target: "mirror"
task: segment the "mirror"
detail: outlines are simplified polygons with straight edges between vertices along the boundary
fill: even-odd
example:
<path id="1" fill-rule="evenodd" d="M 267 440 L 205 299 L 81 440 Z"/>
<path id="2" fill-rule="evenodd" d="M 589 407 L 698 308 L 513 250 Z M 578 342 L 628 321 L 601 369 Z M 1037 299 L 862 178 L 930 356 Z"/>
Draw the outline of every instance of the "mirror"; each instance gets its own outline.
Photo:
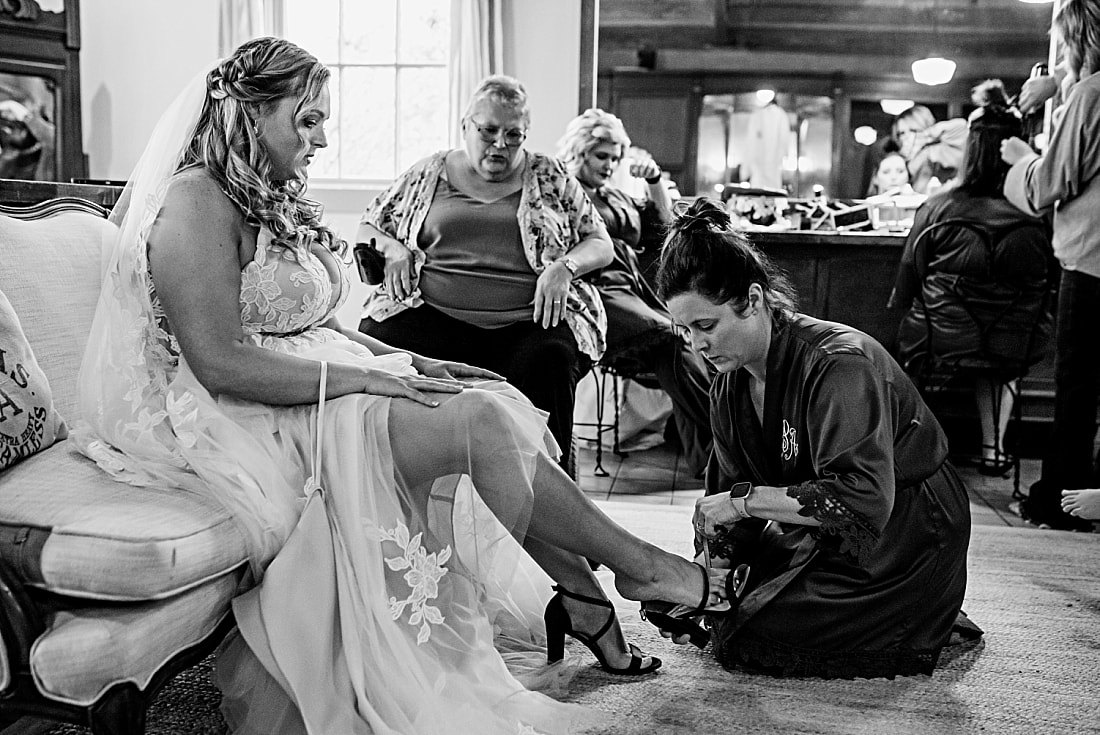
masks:
<path id="1" fill-rule="evenodd" d="M 696 192 L 721 192 L 726 183 L 746 182 L 754 186 L 785 189 L 792 197 L 810 198 L 816 186 L 827 187 L 832 171 L 833 100 L 828 97 L 777 92 L 771 99 L 757 92 L 704 95 L 698 123 L 698 155 L 696 171 Z"/>
<path id="2" fill-rule="evenodd" d="M 33 75 L 0 72 L 0 178 L 27 180 L 51 181 L 57 179 L 57 160 L 56 89 L 52 79 Z"/>

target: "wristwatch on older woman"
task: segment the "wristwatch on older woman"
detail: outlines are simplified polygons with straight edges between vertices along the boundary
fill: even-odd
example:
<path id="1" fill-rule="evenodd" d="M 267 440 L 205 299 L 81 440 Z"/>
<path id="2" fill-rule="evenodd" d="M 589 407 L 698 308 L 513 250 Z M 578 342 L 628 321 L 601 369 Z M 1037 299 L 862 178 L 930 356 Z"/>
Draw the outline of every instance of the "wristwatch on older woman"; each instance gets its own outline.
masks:
<path id="1" fill-rule="evenodd" d="M 752 517 L 746 508 L 747 498 L 753 488 L 752 483 L 744 481 L 734 483 L 729 493 L 730 501 L 739 517 L 738 520 Z"/>

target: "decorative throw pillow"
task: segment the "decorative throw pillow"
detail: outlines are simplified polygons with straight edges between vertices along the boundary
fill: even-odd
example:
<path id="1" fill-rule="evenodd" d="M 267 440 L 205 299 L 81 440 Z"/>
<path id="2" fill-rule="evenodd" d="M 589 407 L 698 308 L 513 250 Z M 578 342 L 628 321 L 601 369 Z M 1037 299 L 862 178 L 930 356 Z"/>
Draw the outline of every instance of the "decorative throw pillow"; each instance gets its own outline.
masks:
<path id="1" fill-rule="evenodd" d="M 50 388 L 46 377 L 37 363 L 17 316 L 6 295 L 0 291 L 0 469 L 6 468 L 67 436 L 67 428 L 62 417 L 54 410 Z"/>

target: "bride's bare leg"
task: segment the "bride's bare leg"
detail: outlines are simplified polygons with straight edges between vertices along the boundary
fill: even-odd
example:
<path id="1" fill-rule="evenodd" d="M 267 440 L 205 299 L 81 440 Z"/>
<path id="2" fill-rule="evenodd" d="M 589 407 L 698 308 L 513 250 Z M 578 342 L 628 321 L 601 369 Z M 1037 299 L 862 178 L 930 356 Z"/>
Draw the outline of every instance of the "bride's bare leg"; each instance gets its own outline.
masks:
<path id="1" fill-rule="evenodd" d="M 639 600 L 656 599 L 694 605 L 699 603 L 703 590 L 703 579 L 698 567 L 685 558 L 669 553 L 635 536 L 617 524 L 595 505 L 549 457 L 540 455 L 534 480 L 535 502 L 528 529 L 529 536 L 566 551 L 603 563 L 615 573 L 616 589 L 627 599 Z"/>
<path id="2" fill-rule="evenodd" d="M 700 603 L 704 584 L 700 569 L 687 559 L 668 553 L 628 532 L 603 513 L 545 453 L 538 453 L 532 484 L 533 503 L 527 528 L 527 538 L 542 542 L 543 548 L 528 544 L 531 555 L 550 576 L 573 592 L 599 597 L 598 584 L 582 556 L 602 563 L 615 572 L 617 590 L 629 600 L 657 599 L 693 605 Z M 411 402 L 394 402 L 390 415 L 391 446 L 396 468 L 408 487 L 416 487 L 449 473 L 468 473 L 484 502 L 508 528 L 527 510 L 527 492 L 518 488 L 515 453 L 508 449 L 513 426 L 496 399 L 474 390 L 446 397 L 438 408 L 430 409 Z M 550 554 L 545 547 L 553 547 L 576 557 L 566 564 L 564 554 Z M 416 436 L 417 441 L 397 441 L 400 436 Z"/>

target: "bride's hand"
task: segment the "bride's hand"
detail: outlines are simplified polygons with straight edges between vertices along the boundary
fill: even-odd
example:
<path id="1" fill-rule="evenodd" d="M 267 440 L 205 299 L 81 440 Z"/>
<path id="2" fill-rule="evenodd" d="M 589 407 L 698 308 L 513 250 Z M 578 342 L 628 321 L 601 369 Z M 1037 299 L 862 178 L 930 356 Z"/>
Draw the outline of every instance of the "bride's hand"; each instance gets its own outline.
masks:
<path id="1" fill-rule="evenodd" d="M 457 381 L 420 376 L 397 375 L 381 370 L 366 370 L 366 382 L 361 392 L 375 395 L 407 398 L 427 406 L 436 407 L 441 402 L 429 393 L 460 393 L 463 389 L 463 385 Z"/>
<path id="2" fill-rule="evenodd" d="M 491 371 L 459 362 L 438 360 L 419 356 L 413 359 L 413 367 L 424 376 L 441 379 L 448 379 L 471 378 L 493 380 L 506 380 L 503 376 Z"/>

